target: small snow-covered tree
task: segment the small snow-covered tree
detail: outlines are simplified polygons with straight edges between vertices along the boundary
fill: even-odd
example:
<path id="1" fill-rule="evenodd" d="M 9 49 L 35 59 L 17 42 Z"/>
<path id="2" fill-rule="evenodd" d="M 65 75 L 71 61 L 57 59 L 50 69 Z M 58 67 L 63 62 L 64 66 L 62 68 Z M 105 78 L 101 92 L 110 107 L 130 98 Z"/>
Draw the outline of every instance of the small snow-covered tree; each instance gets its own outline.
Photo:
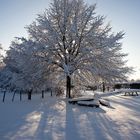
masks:
<path id="1" fill-rule="evenodd" d="M 5 79 L 6 78 L 3 74 L 3 70 L 4 66 L 3 59 L 4 58 L 2 54 L 3 49 L 1 43 L 0 45 L 0 88 L 2 88 L 4 78 Z M 5 82 L 5 84 L 6 84 L 6 83 Z"/>
<path id="2" fill-rule="evenodd" d="M 97 6 L 95 5 L 88 6 L 90 5 L 85 4 L 83 0 L 53 0 L 51 4 L 49 9 L 44 12 L 43 14 L 39 14 L 37 20 L 27 27 L 30 37 L 35 41 L 43 45 L 45 50 L 41 50 L 47 52 L 47 57 L 44 57 L 44 60 L 48 62 L 49 65 L 53 65 L 57 71 L 59 71 L 62 75 L 64 74 L 66 78 L 66 93 L 67 97 L 71 97 L 70 93 L 71 89 L 71 80 L 75 81 L 80 82 L 84 81 L 87 85 L 88 82 L 96 81 L 96 79 L 103 79 L 109 81 L 121 79 L 126 79 L 125 74 L 129 72 L 131 69 L 125 66 L 125 61 L 123 61 L 123 57 L 127 55 L 121 52 L 121 45 L 120 41 L 123 37 L 124 33 L 120 32 L 115 34 L 111 32 L 111 28 L 110 25 L 104 25 L 104 17 L 96 14 L 95 7 Z"/>
<path id="3" fill-rule="evenodd" d="M 13 41 L 12 44 L 10 48 L 11 49 L 7 51 L 7 55 L 5 59 L 4 60 L 5 64 L 6 64 L 4 72 L 5 78 L 6 76 L 6 75 L 11 79 L 7 81 L 7 83 L 10 87 L 11 88 L 17 88 L 22 90 L 26 90 L 30 91 L 31 89 L 36 90 L 41 89 L 46 85 L 47 79 L 48 78 L 46 75 L 47 72 L 44 75 L 44 71 L 48 71 L 47 70 L 46 64 L 44 67 L 44 63 L 46 62 L 42 62 L 40 63 L 39 59 L 33 56 L 37 53 L 39 53 L 38 48 L 41 49 L 41 46 L 30 40 L 28 40 L 24 38 L 18 38 L 18 40 L 17 41 Z M 5 73 L 9 73 L 8 75 Z"/>
<path id="4" fill-rule="evenodd" d="M 3 47 L 2 49 L 2 44 L 0 44 L 0 67 L 4 66 L 3 65 L 3 57 L 2 53 Z"/>

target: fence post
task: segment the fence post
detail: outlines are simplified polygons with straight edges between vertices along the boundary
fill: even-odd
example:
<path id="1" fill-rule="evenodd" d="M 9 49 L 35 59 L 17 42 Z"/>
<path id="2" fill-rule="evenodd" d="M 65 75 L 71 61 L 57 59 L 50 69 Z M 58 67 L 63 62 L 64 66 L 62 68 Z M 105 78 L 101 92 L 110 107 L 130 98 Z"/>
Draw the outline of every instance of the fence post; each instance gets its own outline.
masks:
<path id="1" fill-rule="evenodd" d="M 22 91 L 20 89 L 20 102 L 22 99 Z"/>
<path id="2" fill-rule="evenodd" d="M 12 98 L 12 103 L 14 100 L 14 99 L 16 91 L 15 90 Z"/>
<path id="3" fill-rule="evenodd" d="M 5 100 L 6 90 L 5 89 L 3 96 L 3 103 Z"/>

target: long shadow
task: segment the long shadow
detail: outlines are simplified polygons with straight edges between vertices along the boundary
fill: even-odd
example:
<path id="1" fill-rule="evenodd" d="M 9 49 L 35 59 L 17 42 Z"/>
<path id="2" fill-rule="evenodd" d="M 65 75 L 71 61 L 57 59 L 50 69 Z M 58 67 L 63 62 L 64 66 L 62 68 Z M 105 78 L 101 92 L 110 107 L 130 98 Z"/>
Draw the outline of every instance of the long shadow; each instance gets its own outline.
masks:
<path id="1" fill-rule="evenodd" d="M 118 126 L 116 126 L 118 125 L 114 123 L 116 122 L 113 122 L 109 117 L 108 119 L 105 115 L 101 115 L 99 114 L 97 115 L 96 116 L 96 120 L 94 125 L 95 125 L 94 129 L 95 139 L 99 140 L 103 139 L 106 140 L 110 139 L 117 140 L 123 140 L 121 133 L 117 131 Z"/>
<path id="2" fill-rule="evenodd" d="M 138 96 L 129 96 L 121 95 L 123 96 L 118 96 L 118 98 L 121 98 L 126 100 L 133 101 L 135 103 L 136 103 L 140 104 L 140 97 Z"/>
<path id="3" fill-rule="evenodd" d="M 48 111 L 48 107 L 47 109 L 46 106 L 44 102 L 43 101 L 40 105 L 39 109 L 37 110 L 41 113 L 41 117 L 40 120 L 38 124 L 38 126 L 34 135 L 35 139 L 40 140 L 45 140 L 46 136 L 45 133 L 46 135 L 45 130 L 47 126 Z"/>
<path id="4" fill-rule="evenodd" d="M 93 113 L 91 112 L 90 112 L 86 115 L 88 116 L 88 120 L 91 120 L 94 118 L 93 120 L 93 121 L 90 121 L 92 127 L 93 135 L 93 139 L 96 140 L 120 140 L 129 139 L 138 140 L 140 135 L 139 131 L 139 127 L 140 125 L 138 125 L 139 120 L 128 119 L 129 117 L 129 115 L 126 119 L 122 116 L 120 117 L 124 119 L 122 120 L 119 119 L 121 118 L 114 116 L 114 118 L 112 113 L 112 115 L 110 113 L 94 113 L 94 116 L 95 117 L 93 117 Z M 120 114 L 114 114 L 117 115 L 122 115 Z M 130 113 L 130 117 L 132 117 L 131 115 Z M 109 116 L 109 114 L 111 115 L 112 116 Z"/>
<path id="5" fill-rule="evenodd" d="M 125 132 L 122 133 L 123 129 L 122 130 L 119 121 L 111 118 L 104 109 L 100 108 L 87 107 L 69 104 L 65 99 L 55 99 L 51 98 L 51 99 L 46 100 L 34 102 L 24 101 L 24 103 L 20 102 L 16 102 L 16 104 L 11 103 L 5 106 L 7 110 L 10 105 L 14 106 L 9 108 L 11 108 L 11 112 L 9 113 L 5 110 L 2 115 L 9 115 L 8 120 L 4 120 L 4 123 L 0 120 L 1 121 L 0 132 L 0 140 L 15 140 L 19 139 L 26 140 L 106 140 L 110 139 L 117 140 L 121 140 L 125 138 L 137 138 L 134 133 L 138 133 L 135 131 L 130 132 L 129 131 L 130 135 L 124 137 Z M 126 107 L 133 107 L 133 104 L 128 104 L 124 102 L 118 100 L 111 99 L 111 102 L 114 102 L 116 104 L 126 105 Z M 132 125 L 137 123 L 130 119 L 128 124 L 124 124 L 124 128 L 129 127 L 136 129 L 137 127 Z M 21 108 L 21 110 L 15 110 L 15 105 L 18 105 L 18 108 Z M 6 128 L 3 124 L 7 125 Z M 3 131 L 2 126 L 4 129 Z M 12 118 L 15 117 L 17 118 Z"/>
<path id="6" fill-rule="evenodd" d="M 24 136 L 33 122 L 30 123 L 30 120 L 27 118 L 28 116 L 31 117 L 30 114 L 32 115 L 33 112 L 33 115 L 36 114 L 38 115 L 38 111 L 37 113 L 38 108 L 38 104 L 30 104 L 30 102 L 28 101 L 24 102 L 17 102 L 11 103 L 11 102 L 3 104 L 4 109 L 1 115 L 1 118 L 3 118 L 3 120 L 0 119 L 0 125 L 1 123 L 0 130 L 0 139 L 3 140 L 11 140 L 20 139 L 21 137 L 26 138 L 26 136 Z M 9 112 L 9 108 L 11 109 Z M 17 108 L 18 105 L 18 110 Z"/>
<path id="7" fill-rule="evenodd" d="M 76 117 L 74 113 L 74 109 L 75 111 L 77 109 L 75 105 L 72 105 L 67 102 L 69 101 L 66 101 L 66 122 L 65 135 L 65 139 L 68 140 L 80 140 L 81 139 L 79 134 L 78 131 L 78 127 L 76 125 L 77 121 L 76 123 L 75 117 Z"/>
<path id="8" fill-rule="evenodd" d="M 94 112 L 94 113 L 91 111 L 85 111 L 86 113 L 86 117 L 87 121 L 86 121 L 87 123 L 89 119 L 90 124 L 86 123 L 86 124 L 83 128 L 83 130 L 85 126 L 88 130 L 85 135 L 89 134 L 90 136 L 87 136 L 87 139 L 90 140 L 90 139 L 97 140 L 110 140 L 108 139 L 115 140 L 120 140 L 129 139 L 138 140 L 140 135 L 139 131 L 139 127 L 140 125 L 138 125 L 139 120 L 131 118 L 130 120 L 128 115 L 128 117 L 125 121 L 125 117 L 123 120 L 119 120 L 119 118 L 116 120 L 109 116 L 105 113 Z M 117 100 L 118 101 L 114 101 L 115 103 L 119 104 L 121 103 Z M 130 117 L 132 117 L 133 114 L 130 114 Z M 115 114 L 118 115 L 122 115 L 120 114 Z M 93 137 L 91 139 L 90 135 L 91 136 Z M 125 103 L 121 104 L 124 105 Z M 111 100 L 112 101 L 113 103 L 113 100 Z M 84 113 L 83 110 L 82 112 Z M 87 128 L 86 126 L 87 124 Z M 138 116 L 138 113 L 137 114 Z M 94 121 L 91 121 L 92 120 Z"/>
<path id="9" fill-rule="evenodd" d="M 92 120 L 93 120 L 94 122 L 94 116 L 95 118 L 94 113 L 97 114 L 95 113 L 99 114 L 103 114 L 106 113 L 103 109 L 99 108 L 87 107 L 75 105 L 69 104 L 67 102 L 66 113 L 66 140 L 93 140 L 92 132 L 93 126 L 90 125 Z M 93 119 L 89 120 L 87 118 L 89 117 L 87 116 L 89 113 L 93 113 L 92 119 L 93 117 Z"/>
<path id="10" fill-rule="evenodd" d="M 26 104 L 22 102 L 15 102 L 18 104 L 18 108 L 21 103 L 21 110 L 17 112 L 15 111 L 14 113 L 13 111 L 15 108 L 15 103 L 11 103 L 13 106 L 12 110 L 13 116 L 13 117 L 17 116 L 15 117 L 17 118 L 13 118 L 13 123 L 9 122 L 10 128 L 8 128 L 4 126 L 3 128 L 7 128 L 7 130 L 0 129 L 0 140 L 16 140 L 20 139 L 25 140 L 47 140 L 45 139 L 52 140 L 61 140 L 65 139 L 66 127 L 66 105 L 64 100 L 54 100 L 53 102 L 53 98 L 40 103 L 40 101 L 38 102 L 30 101 L 32 102 L 27 101 Z M 6 120 L 7 122 L 11 120 Z M 7 125 L 9 123 L 6 123 L 6 124 Z M 4 116 L 6 114 L 5 112 Z"/>
<path id="11" fill-rule="evenodd" d="M 120 99 L 114 100 L 115 99 L 111 100 L 111 102 L 124 106 L 129 109 L 133 109 L 132 110 L 137 112 L 139 110 L 140 106 L 140 101 L 137 101 L 131 98 L 127 98 L 120 96 L 118 96 L 116 97 Z"/>
<path id="12" fill-rule="evenodd" d="M 52 140 L 61 140 L 65 139 L 65 134 L 66 122 L 65 117 L 66 119 L 66 114 L 65 110 L 66 104 L 64 100 L 58 99 L 56 101 L 52 101 L 52 103 L 45 105 L 44 103 L 41 108 L 40 108 L 43 113 L 42 118 L 41 116 L 40 122 L 36 131 L 35 138 L 38 140 L 47 140 L 45 139 Z M 44 107 L 46 107 L 49 106 L 49 108 L 48 109 Z"/>

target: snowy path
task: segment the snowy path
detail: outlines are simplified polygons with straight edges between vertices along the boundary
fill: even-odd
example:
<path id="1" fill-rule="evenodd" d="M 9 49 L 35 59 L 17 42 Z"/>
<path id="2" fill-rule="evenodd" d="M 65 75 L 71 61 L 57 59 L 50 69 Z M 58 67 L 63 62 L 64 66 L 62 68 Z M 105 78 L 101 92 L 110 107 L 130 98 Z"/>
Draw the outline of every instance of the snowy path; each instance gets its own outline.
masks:
<path id="1" fill-rule="evenodd" d="M 140 138 L 140 96 L 135 97 L 117 96 L 110 96 L 109 99 L 110 99 L 112 108 L 108 108 L 104 107 L 98 108 L 84 107 L 76 105 L 66 104 L 66 101 L 64 99 L 60 99 L 56 100 L 55 98 L 51 98 L 43 100 L 39 98 L 36 100 L 28 101 L 26 100 L 21 102 L 19 101 L 12 102 L 8 101 L 4 103 L 0 102 L 0 140 L 139 140 Z"/>

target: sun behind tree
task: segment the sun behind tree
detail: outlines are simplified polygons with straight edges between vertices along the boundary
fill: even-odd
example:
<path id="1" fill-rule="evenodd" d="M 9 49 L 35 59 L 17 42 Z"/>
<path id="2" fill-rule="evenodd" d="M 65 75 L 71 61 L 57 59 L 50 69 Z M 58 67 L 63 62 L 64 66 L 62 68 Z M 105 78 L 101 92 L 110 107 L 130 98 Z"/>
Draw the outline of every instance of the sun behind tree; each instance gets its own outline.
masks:
<path id="1" fill-rule="evenodd" d="M 36 57 L 41 58 L 40 63 L 45 61 L 47 66 L 55 68 L 54 73 L 54 78 L 61 79 L 65 76 L 66 88 L 66 96 L 70 98 L 71 96 L 71 90 L 72 84 L 74 87 L 79 86 L 91 85 L 97 81 L 103 81 L 112 82 L 127 79 L 126 74 L 132 70 L 124 65 L 127 62 L 122 59 L 127 55 L 121 52 L 121 47 L 122 45 L 120 41 L 123 37 L 124 33 L 123 32 L 119 32 L 115 34 L 111 32 L 111 25 L 104 25 L 104 16 L 97 15 L 95 10 L 97 5 L 88 5 L 82 0 L 53 0 L 51 4 L 50 3 L 50 8 L 45 10 L 43 14 L 39 14 L 36 20 L 30 25 L 27 28 L 29 35 L 30 40 L 41 46 L 40 51 L 38 47 L 38 53 L 36 53 Z"/>

